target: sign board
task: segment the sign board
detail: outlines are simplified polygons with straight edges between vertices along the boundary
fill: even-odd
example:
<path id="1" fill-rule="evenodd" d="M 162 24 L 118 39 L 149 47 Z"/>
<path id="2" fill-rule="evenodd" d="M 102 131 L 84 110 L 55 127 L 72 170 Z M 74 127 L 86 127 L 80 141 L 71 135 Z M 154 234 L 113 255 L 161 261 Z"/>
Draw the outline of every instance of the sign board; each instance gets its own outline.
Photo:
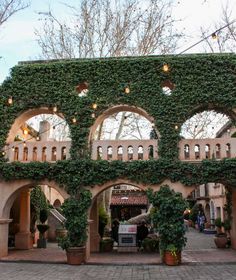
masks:
<path id="1" fill-rule="evenodd" d="M 119 227 L 118 233 L 121 234 L 136 234 L 137 232 L 137 225 L 132 225 L 120 224 Z"/>

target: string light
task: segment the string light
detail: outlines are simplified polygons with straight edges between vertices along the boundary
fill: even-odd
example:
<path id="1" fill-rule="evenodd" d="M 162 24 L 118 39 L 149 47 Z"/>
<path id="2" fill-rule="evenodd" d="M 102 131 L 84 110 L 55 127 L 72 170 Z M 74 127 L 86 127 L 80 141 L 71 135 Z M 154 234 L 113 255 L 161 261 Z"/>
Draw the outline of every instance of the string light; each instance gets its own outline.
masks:
<path id="1" fill-rule="evenodd" d="M 130 92 L 130 88 L 129 87 L 125 87 L 124 92 L 127 94 L 131 93 Z"/>
<path id="2" fill-rule="evenodd" d="M 72 119 L 72 123 L 74 123 L 74 125 L 77 121 L 76 117 L 73 117 Z"/>
<path id="3" fill-rule="evenodd" d="M 169 70 L 169 65 L 166 63 L 164 63 L 162 67 L 163 72 L 168 72 Z"/>
<path id="4" fill-rule="evenodd" d="M 95 111 L 97 108 L 97 104 L 95 103 L 94 104 L 93 102 L 92 107 Z"/>
<path id="5" fill-rule="evenodd" d="M 23 128 L 23 133 L 24 135 L 28 135 L 28 131 L 29 132 L 27 128 Z"/>
<path id="6" fill-rule="evenodd" d="M 52 111 L 53 109 L 53 113 L 56 113 L 58 110 L 57 106 L 53 106 L 53 107 Z"/>
<path id="7" fill-rule="evenodd" d="M 175 125 L 175 130 L 178 130 L 179 127 L 177 126 L 179 125 Z"/>
<path id="8" fill-rule="evenodd" d="M 216 33 L 215 32 L 211 34 L 212 39 L 216 40 L 217 38 L 218 40 L 218 37 Z"/>
<path id="9" fill-rule="evenodd" d="M 10 96 L 8 99 L 7 103 L 9 104 L 7 105 L 12 105 L 13 103 L 13 98 Z"/>
<path id="10" fill-rule="evenodd" d="M 24 148 L 26 146 L 26 142 L 24 140 L 23 144 Z"/>
<path id="11" fill-rule="evenodd" d="M 95 113 L 92 113 L 91 116 L 93 118 L 95 118 L 96 117 Z"/>

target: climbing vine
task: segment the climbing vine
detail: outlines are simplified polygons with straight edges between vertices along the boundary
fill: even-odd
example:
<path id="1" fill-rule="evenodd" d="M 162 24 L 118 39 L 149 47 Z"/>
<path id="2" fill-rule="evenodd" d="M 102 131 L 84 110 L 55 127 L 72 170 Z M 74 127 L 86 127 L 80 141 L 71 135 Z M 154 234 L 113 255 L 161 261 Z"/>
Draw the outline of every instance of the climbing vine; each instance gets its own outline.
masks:
<path id="1" fill-rule="evenodd" d="M 235 172 L 236 162 L 233 158 L 220 161 L 212 160 L 206 160 L 199 164 L 182 163 L 178 159 L 178 146 L 181 125 L 194 114 L 201 111 L 210 109 L 223 113 L 234 119 L 233 109 L 236 105 L 235 85 L 236 79 L 236 54 L 198 54 L 194 55 L 170 56 L 130 57 L 101 59 L 80 59 L 45 62 L 44 61 L 21 63 L 12 69 L 10 77 L 4 81 L 0 88 L 0 147 L 3 151 L 7 136 L 15 119 L 27 110 L 56 105 L 70 127 L 72 141 L 71 154 L 71 160 L 60 161 L 56 163 L 6 163 L 2 155 L 0 166 L 0 174 L 3 179 L 8 180 L 27 178 L 37 181 L 46 178 L 56 181 L 70 193 L 78 191 L 81 187 L 104 183 L 109 180 L 114 180 L 118 178 L 126 178 L 138 183 L 157 184 L 167 179 L 174 181 L 180 181 L 186 185 L 200 184 L 213 181 L 236 186 L 236 179 Z M 124 162 L 91 161 L 88 140 L 90 128 L 94 123 L 95 119 L 107 109 L 120 104 L 125 104 L 142 108 L 154 119 L 154 123 L 161 136 L 158 142 L 159 160 Z M 87 96 L 79 97 L 75 87 L 84 80 L 90 86 Z M 174 86 L 170 96 L 164 94 L 161 85 L 168 79 Z M 170 66 L 170 70 L 166 72 L 161 71 L 164 62 Z M 14 102 L 7 106 L 7 101 L 10 96 Z M 128 95 L 124 90 L 128 85 L 129 89 Z M 97 104 L 97 109 L 92 108 L 92 104 Z M 73 116 L 77 119 L 76 123 L 72 122 Z"/>

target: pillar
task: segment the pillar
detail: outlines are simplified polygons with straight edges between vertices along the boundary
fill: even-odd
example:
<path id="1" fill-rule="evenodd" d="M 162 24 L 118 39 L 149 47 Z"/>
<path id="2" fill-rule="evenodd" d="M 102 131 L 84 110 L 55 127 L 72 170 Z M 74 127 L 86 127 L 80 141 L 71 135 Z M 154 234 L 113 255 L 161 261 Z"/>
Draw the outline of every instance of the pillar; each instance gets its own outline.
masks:
<path id="1" fill-rule="evenodd" d="M 13 220 L 9 219 L 0 219 L 0 260 L 3 257 L 8 255 L 8 241 L 9 223 Z"/>
<path id="2" fill-rule="evenodd" d="M 32 248 L 32 243 L 30 229 L 30 190 L 26 190 L 21 192 L 20 197 L 20 231 L 16 234 L 15 239 L 15 247 L 18 249 L 28 249 Z"/>
<path id="3" fill-rule="evenodd" d="M 98 208 L 97 199 L 96 199 L 93 204 L 90 214 L 90 218 L 92 221 L 92 223 L 90 225 L 90 248 L 91 252 L 99 252 L 99 248 L 100 236 L 98 232 L 98 228 L 99 218 Z"/>
<path id="4" fill-rule="evenodd" d="M 234 188 L 232 188 L 232 217 L 233 217 L 232 221 L 231 238 L 231 244 L 232 248 L 236 250 L 236 189 Z"/>

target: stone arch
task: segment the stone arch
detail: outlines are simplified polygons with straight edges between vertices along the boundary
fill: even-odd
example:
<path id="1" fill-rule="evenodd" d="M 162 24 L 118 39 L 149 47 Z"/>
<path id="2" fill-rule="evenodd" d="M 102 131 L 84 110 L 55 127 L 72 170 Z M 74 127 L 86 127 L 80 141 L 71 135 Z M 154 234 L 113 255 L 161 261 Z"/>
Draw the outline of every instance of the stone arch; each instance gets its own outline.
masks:
<path id="1" fill-rule="evenodd" d="M 59 187 L 59 185 L 54 181 L 42 180 L 35 182 L 31 180 L 25 179 L 21 179 L 23 180 L 17 180 L 5 182 L 6 181 L 1 181 L 0 184 L 0 188 L 4 195 L 2 197 L 6 198 L 1 200 L 0 209 L 0 217 L 3 218 L 7 219 L 9 218 L 10 210 L 12 206 L 14 201 L 19 194 L 22 190 L 26 190 L 35 185 L 48 185 L 55 189 L 61 194 L 63 198 L 68 198 L 69 196 L 65 190 Z"/>
<path id="2" fill-rule="evenodd" d="M 28 229 L 21 231 L 25 233 L 24 237 L 31 235 L 29 231 L 30 223 L 29 208 L 29 191 L 28 193 L 29 188 L 37 184 L 40 185 L 49 185 L 54 188 L 65 198 L 69 196 L 66 191 L 59 187 L 59 186 L 55 181 L 42 180 L 35 182 L 32 180 L 21 179 L 23 180 L 5 181 L 0 181 L 0 188 L 4 198 L 0 202 L 0 237 L 1 235 L 0 242 L 0 257 L 7 256 L 8 252 L 8 237 L 9 223 L 12 221 L 9 219 L 10 215 L 10 211 L 13 204 L 18 195 L 24 193 L 26 204 L 23 205 L 24 211 L 26 214 L 26 222 L 21 224 L 23 227 Z M 25 238 L 22 244 L 23 244 L 24 248 L 19 249 L 28 249 L 29 239 Z"/>
<path id="3" fill-rule="evenodd" d="M 178 182 L 174 182 L 174 183 L 169 180 L 165 180 L 161 183 L 157 185 L 146 185 L 141 183 L 137 183 L 133 181 L 131 181 L 127 179 L 118 179 L 116 180 L 107 182 L 102 185 L 98 185 L 91 187 L 93 188 L 87 188 L 91 191 L 92 195 L 92 200 L 91 205 L 88 211 L 88 216 L 90 219 L 90 228 L 87 245 L 86 251 L 86 255 L 88 259 L 90 255 L 90 249 L 93 251 L 98 251 L 99 249 L 99 241 L 100 237 L 98 235 L 98 216 L 97 201 L 97 197 L 104 191 L 110 188 L 115 185 L 119 185 L 124 184 L 133 186 L 139 188 L 139 189 L 144 191 L 148 189 L 149 188 L 153 189 L 154 191 L 158 191 L 162 185 L 168 184 L 171 188 L 178 192 L 181 192 L 185 198 L 192 192 L 195 187 L 196 186 L 191 186 L 185 187 L 182 183 Z"/>
<path id="4" fill-rule="evenodd" d="M 62 204 L 60 200 L 58 199 L 56 199 L 53 204 L 54 207 L 56 208 L 60 208 Z"/>
<path id="5" fill-rule="evenodd" d="M 134 113 L 136 113 L 142 116 L 152 123 L 154 122 L 154 118 L 151 116 L 144 110 L 138 107 L 128 105 L 122 104 L 124 105 L 118 105 L 110 108 L 106 110 L 100 115 L 99 115 L 90 129 L 89 138 L 89 143 L 91 143 L 93 139 L 93 136 L 95 132 L 97 127 L 107 118 L 111 115 L 119 112 L 126 111 Z M 159 139 L 160 137 L 160 135 L 158 131 L 156 131 L 158 136 Z"/>
<path id="6" fill-rule="evenodd" d="M 14 138 L 19 128 L 20 127 L 29 119 L 35 116 L 35 115 L 44 114 L 55 114 L 55 113 L 52 108 L 48 107 L 42 107 L 38 108 L 30 109 L 24 112 L 19 114 L 19 115 L 15 120 L 8 134 L 7 140 L 6 141 L 7 143 L 15 141 L 14 140 Z M 65 119 L 62 113 L 60 113 L 56 112 L 57 115 L 63 119 Z"/>

